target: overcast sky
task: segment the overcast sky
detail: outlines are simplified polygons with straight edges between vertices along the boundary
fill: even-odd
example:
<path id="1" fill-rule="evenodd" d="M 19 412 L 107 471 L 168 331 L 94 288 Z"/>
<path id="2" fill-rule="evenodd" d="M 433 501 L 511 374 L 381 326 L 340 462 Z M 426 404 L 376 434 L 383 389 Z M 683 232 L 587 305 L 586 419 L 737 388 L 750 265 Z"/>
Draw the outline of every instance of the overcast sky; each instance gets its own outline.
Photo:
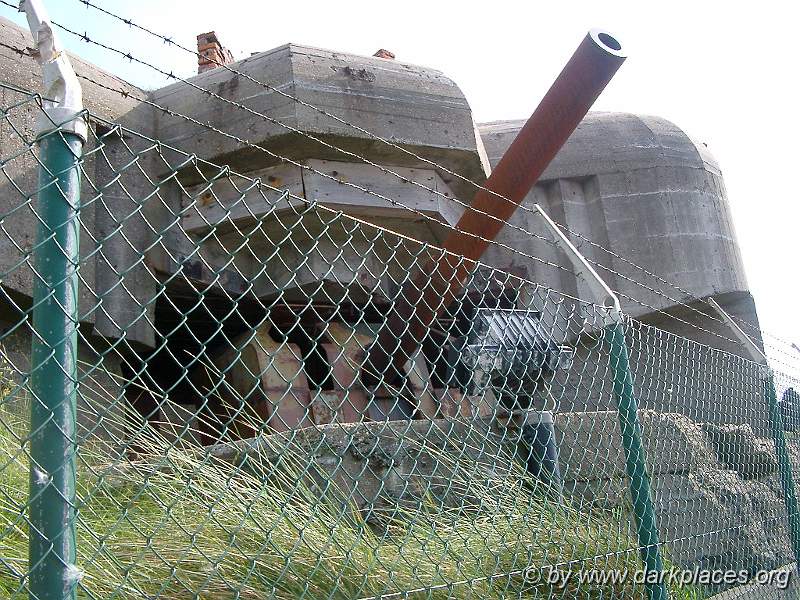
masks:
<path id="1" fill-rule="evenodd" d="M 588 29 L 601 26 L 616 34 L 630 57 L 595 105 L 595 109 L 658 115 L 673 121 L 693 137 L 706 143 L 721 165 L 749 281 L 764 329 L 800 345 L 798 256 L 800 206 L 793 175 L 798 166 L 797 141 L 800 137 L 800 122 L 797 118 L 797 19 L 791 3 L 753 2 L 577 2 L 564 0 L 544 2 L 359 1 L 216 1 L 94 0 L 97 4 L 167 35 L 193 49 L 196 34 L 214 29 L 237 58 L 292 42 L 368 55 L 381 47 L 393 51 L 399 60 L 439 68 L 463 89 L 478 122 L 527 117 Z M 44 0 L 54 19 L 186 77 L 196 72 L 196 59 L 131 29 L 73 0 Z M 159 75 L 59 31 L 68 49 L 140 86 L 155 89 L 165 82 Z M 24 23 L 10 8 L 0 6 L 0 14 Z"/>

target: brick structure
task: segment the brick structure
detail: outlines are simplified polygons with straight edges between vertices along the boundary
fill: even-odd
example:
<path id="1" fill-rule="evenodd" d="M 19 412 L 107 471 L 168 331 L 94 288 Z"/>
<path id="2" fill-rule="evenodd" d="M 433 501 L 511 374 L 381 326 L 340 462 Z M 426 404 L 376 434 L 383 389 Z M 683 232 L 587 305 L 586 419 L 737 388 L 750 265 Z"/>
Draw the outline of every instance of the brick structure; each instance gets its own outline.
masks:
<path id="1" fill-rule="evenodd" d="M 221 65 L 226 65 L 232 63 L 234 59 L 232 53 L 220 43 L 214 31 L 197 35 L 197 50 L 199 55 L 198 60 L 198 74 L 215 68 Z"/>

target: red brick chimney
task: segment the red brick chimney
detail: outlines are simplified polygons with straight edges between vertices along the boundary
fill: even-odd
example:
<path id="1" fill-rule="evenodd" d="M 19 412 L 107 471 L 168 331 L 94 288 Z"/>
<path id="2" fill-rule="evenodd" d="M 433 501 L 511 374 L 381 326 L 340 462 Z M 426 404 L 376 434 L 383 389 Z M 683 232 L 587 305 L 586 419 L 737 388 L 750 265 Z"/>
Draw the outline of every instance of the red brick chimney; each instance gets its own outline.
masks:
<path id="1" fill-rule="evenodd" d="M 200 56 L 198 58 L 198 73 L 202 73 L 213 68 L 233 62 L 233 57 L 231 52 L 222 46 L 217 37 L 214 31 L 197 35 L 197 51 Z"/>

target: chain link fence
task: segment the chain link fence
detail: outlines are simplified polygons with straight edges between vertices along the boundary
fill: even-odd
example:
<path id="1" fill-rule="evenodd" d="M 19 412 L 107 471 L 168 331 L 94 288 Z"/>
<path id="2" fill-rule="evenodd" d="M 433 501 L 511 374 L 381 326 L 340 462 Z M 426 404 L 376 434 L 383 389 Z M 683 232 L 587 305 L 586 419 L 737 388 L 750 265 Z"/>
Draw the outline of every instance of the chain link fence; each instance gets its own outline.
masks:
<path id="1" fill-rule="evenodd" d="M 32 126 L 42 98 L 4 85 L 0 126 L 0 270 L 2 274 L 2 399 L 0 403 L 0 593 L 9 598 L 54 597 L 35 590 L 65 590 L 82 598 L 641 598 L 705 598 L 717 593 L 774 599 L 790 581 L 799 532 L 791 471 L 799 464 L 796 379 L 628 317 L 615 324 L 608 309 L 487 266 L 460 261 L 437 248 L 313 202 L 274 181 L 252 179 L 94 115 L 82 155 L 61 132 L 36 142 Z M 462 292 L 439 307 L 403 365 L 378 367 L 374 352 L 399 353 L 419 306 L 397 327 L 403 292 L 423 273 L 432 282 L 443 259 L 469 270 Z M 47 143 L 73 149 L 61 166 L 43 160 Z M 378 347 L 389 332 L 395 345 Z M 79 203 L 68 200 L 80 184 Z"/>

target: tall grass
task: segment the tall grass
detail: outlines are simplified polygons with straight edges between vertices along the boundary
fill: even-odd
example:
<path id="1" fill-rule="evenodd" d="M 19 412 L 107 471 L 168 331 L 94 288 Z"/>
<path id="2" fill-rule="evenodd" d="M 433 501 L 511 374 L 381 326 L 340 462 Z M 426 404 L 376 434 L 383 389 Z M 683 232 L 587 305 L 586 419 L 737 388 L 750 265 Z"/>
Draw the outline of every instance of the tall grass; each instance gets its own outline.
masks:
<path id="1" fill-rule="evenodd" d="M 540 493 L 523 468 L 506 456 L 509 472 L 493 476 L 491 467 L 467 463 L 443 451 L 433 457 L 447 464 L 454 491 L 469 491 L 455 506 L 427 498 L 417 505 L 397 509 L 380 530 L 367 523 L 349 499 L 347 491 L 331 487 L 323 494 L 313 482 L 314 461 L 306 452 L 282 440 L 265 442 L 282 445 L 280 467 L 264 457 L 252 456 L 249 463 L 233 465 L 187 443 L 171 441 L 147 423 L 114 413 L 96 416 L 110 422 L 104 435 L 80 446 L 78 486 L 79 596 L 88 598 L 237 599 L 288 598 L 502 598 L 519 596 L 573 598 L 642 598 L 643 589 L 627 581 L 613 586 L 557 589 L 522 576 L 526 568 L 560 564 L 562 568 L 635 569 L 640 565 L 634 543 L 628 538 L 623 519 L 582 513 L 568 503 Z M 24 597 L 27 565 L 27 528 L 25 522 L 28 476 L 24 439 L 26 415 L 0 406 L 0 596 Z M 136 444 L 136 459 L 129 459 L 121 449 Z"/>

